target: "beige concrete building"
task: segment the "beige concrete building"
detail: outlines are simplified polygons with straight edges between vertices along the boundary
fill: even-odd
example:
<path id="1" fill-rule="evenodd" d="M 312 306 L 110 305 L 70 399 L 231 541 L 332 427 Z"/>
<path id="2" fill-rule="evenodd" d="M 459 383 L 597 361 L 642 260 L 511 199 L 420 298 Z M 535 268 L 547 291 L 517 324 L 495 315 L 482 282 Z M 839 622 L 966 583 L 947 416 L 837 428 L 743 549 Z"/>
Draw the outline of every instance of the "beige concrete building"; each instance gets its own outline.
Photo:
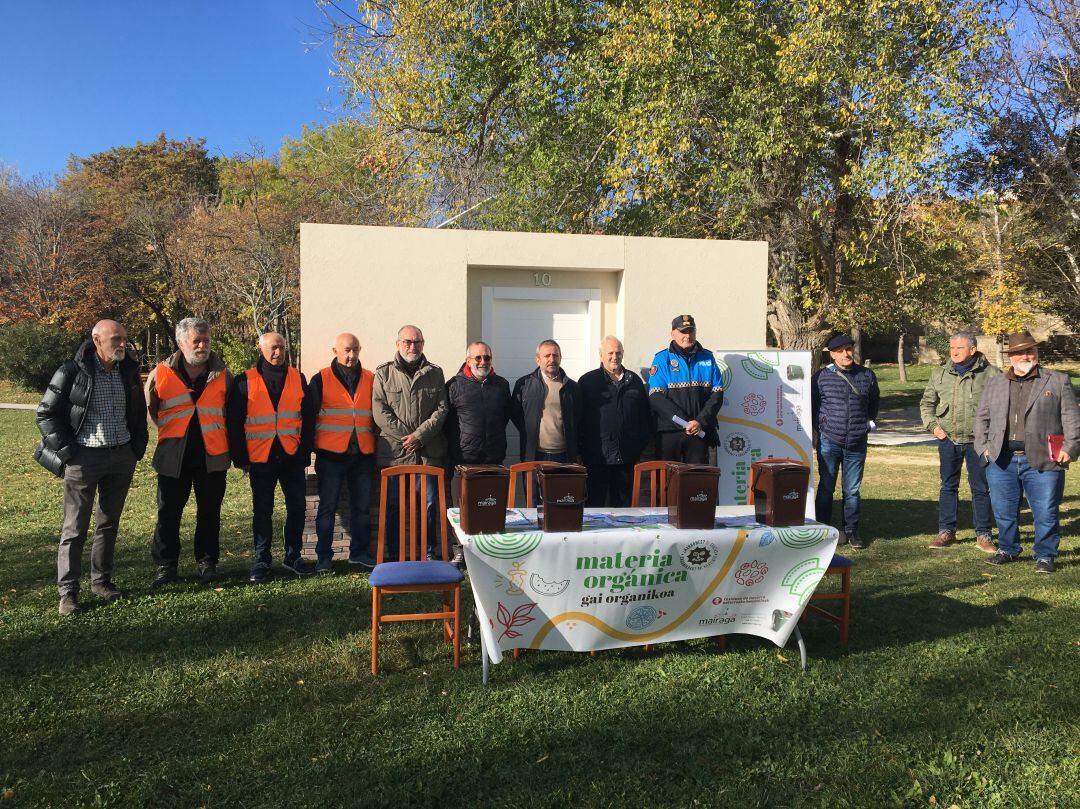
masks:
<path id="1" fill-rule="evenodd" d="M 690 313 L 697 319 L 701 343 L 714 350 L 765 347 L 767 243 L 750 242 L 302 224 L 301 229 L 301 368 L 309 377 L 329 362 L 332 338 L 342 331 L 356 332 L 362 344 L 361 361 L 369 369 L 393 357 L 396 329 L 409 322 L 422 328 L 426 339 L 425 354 L 450 377 L 460 367 L 468 341 L 482 339 L 492 344 L 496 371 L 511 381 L 534 369 L 536 342 L 552 336 L 561 344 L 566 372 L 575 378 L 598 365 L 599 344 L 605 334 L 616 334 L 626 346 L 625 365 L 636 370 L 649 367 L 653 354 L 669 342 L 670 322 L 677 314 Z"/>

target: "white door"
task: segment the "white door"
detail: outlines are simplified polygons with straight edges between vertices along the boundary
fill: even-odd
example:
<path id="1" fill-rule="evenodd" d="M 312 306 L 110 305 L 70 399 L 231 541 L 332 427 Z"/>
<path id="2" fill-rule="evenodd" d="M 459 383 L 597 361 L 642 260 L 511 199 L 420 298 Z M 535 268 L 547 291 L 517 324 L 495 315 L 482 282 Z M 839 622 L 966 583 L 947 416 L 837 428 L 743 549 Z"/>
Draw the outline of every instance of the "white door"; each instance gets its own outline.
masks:
<path id="1" fill-rule="evenodd" d="M 600 336 L 599 308 L 600 302 L 599 290 L 511 288 L 484 287 L 483 328 L 484 339 L 492 345 L 495 370 L 513 385 L 518 378 L 536 370 L 535 355 L 537 343 L 545 339 L 554 339 L 560 344 L 563 370 L 575 380 L 587 371 L 599 365 L 598 355 Z M 518 433 L 512 425 L 508 427 L 508 465 L 520 461 Z"/>

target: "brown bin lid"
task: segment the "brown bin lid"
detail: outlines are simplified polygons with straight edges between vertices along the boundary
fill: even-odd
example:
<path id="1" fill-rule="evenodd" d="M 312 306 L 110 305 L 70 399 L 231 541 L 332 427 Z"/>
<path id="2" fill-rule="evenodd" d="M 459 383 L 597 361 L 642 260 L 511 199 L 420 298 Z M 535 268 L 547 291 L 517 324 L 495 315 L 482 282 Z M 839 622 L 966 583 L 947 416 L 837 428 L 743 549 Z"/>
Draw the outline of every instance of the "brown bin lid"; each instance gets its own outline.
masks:
<path id="1" fill-rule="evenodd" d="M 537 474 L 544 476 L 569 475 L 587 475 L 586 469 L 583 465 L 575 464 L 557 464 L 559 465 L 546 466 L 537 468 Z"/>
<path id="2" fill-rule="evenodd" d="M 469 478 L 495 476 L 509 476 L 509 469 L 501 465 L 461 464 L 455 466 L 455 475 L 465 478 Z"/>
<path id="3" fill-rule="evenodd" d="M 682 474 L 691 474 L 720 475 L 720 470 L 718 466 L 680 463 L 669 463 L 668 468 L 669 474 L 677 473 Z"/>
<path id="4" fill-rule="evenodd" d="M 799 462 L 780 459 L 766 459 L 752 462 L 752 466 L 768 467 L 771 472 L 782 471 L 809 470 L 808 466 Z"/>

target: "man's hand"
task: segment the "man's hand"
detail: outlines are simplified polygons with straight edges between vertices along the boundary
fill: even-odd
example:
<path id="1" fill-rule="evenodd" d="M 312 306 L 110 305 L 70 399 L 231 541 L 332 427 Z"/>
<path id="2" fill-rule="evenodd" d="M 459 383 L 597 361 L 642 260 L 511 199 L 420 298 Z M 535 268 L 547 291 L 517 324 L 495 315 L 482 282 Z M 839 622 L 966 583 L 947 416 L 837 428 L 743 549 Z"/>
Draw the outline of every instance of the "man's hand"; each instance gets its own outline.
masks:
<path id="1" fill-rule="evenodd" d="M 401 441 L 403 449 L 409 452 L 418 452 L 422 446 L 421 442 L 413 433 L 404 437 Z"/>
<path id="2" fill-rule="evenodd" d="M 699 421 L 695 419 L 696 420 L 690 420 L 684 430 L 687 435 L 696 436 L 699 431 L 701 431 L 701 427 Z"/>
<path id="3" fill-rule="evenodd" d="M 1056 461 L 1059 465 L 1066 466 L 1071 462 L 1070 456 L 1062 448 L 1058 453 Z"/>
<path id="4" fill-rule="evenodd" d="M 940 426 L 936 426 L 932 432 L 935 437 L 939 440 L 944 440 L 949 436 Z"/>

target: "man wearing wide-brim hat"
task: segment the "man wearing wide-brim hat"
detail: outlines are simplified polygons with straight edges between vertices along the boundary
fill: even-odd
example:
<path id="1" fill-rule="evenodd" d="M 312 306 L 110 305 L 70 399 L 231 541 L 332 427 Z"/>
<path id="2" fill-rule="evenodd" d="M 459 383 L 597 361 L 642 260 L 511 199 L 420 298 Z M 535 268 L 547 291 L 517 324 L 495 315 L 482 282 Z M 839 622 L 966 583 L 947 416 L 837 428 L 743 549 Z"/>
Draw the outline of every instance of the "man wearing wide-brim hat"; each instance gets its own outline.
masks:
<path id="1" fill-rule="evenodd" d="M 1068 375 L 1039 366 L 1038 344 L 1027 330 L 1008 335 L 1009 367 L 1006 372 L 987 381 L 975 419 L 975 448 L 985 463 L 994 516 L 998 529 L 998 552 L 986 560 L 989 564 L 1002 565 L 1016 561 L 1020 557 L 1019 516 L 1022 495 L 1026 496 L 1033 515 L 1035 538 L 1033 549 L 1036 573 L 1054 573 L 1060 538 L 1059 507 L 1063 494 L 1065 468 L 1080 452 L 1080 413 Z"/>

